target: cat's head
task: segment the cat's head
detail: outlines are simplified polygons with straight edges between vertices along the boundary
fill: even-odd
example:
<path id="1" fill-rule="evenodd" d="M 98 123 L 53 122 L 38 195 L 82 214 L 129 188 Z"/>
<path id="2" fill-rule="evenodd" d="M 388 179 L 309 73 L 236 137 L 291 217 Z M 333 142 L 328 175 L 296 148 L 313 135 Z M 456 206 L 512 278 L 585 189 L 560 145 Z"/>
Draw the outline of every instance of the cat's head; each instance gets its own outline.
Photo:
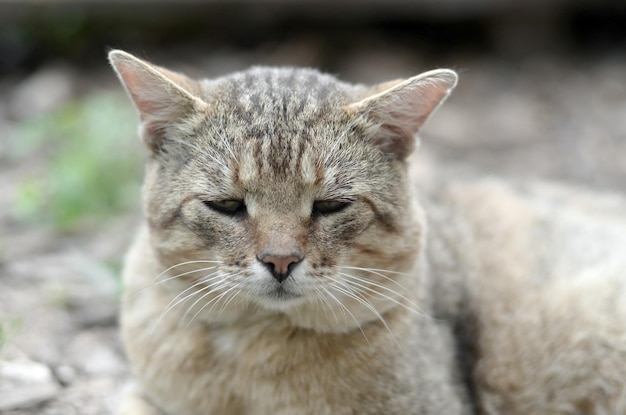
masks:
<path id="1" fill-rule="evenodd" d="M 407 180 L 406 158 L 412 151 L 418 129 L 455 86 L 457 77 L 451 70 L 434 70 L 409 79 L 368 87 L 347 84 L 313 70 L 288 68 L 255 68 L 218 79 L 196 81 L 148 63 L 121 51 L 112 51 L 110 60 L 140 114 L 140 135 L 150 150 L 144 189 L 144 209 L 150 232 L 150 242 L 163 270 L 170 267 L 171 283 L 193 295 L 189 300 L 201 308 L 200 315 L 210 319 L 227 309 L 249 310 L 257 306 L 262 312 L 285 313 L 300 326 L 332 330 L 344 330 L 374 319 L 391 307 L 406 304 L 414 266 L 421 251 L 425 231 L 421 211 L 415 202 Z"/>

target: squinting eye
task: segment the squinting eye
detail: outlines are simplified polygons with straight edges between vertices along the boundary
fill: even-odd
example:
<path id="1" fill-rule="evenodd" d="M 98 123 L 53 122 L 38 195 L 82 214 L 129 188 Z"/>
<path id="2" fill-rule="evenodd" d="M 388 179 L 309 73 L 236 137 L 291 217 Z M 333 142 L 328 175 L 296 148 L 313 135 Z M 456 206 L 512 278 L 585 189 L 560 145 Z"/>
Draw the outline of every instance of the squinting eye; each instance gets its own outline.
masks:
<path id="1" fill-rule="evenodd" d="M 232 215 L 244 212 L 246 207 L 242 200 L 222 200 L 212 201 L 204 200 L 203 203 L 210 208 L 218 212 L 225 214 Z"/>
<path id="2" fill-rule="evenodd" d="M 340 200 L 326 200 L 322 201 L 318 201 L 314 202 L 313 207 L 313 213 L 324 214 L 329 214 L 336 213 L 348 207 L 351 203 L 350 201 Z"/>

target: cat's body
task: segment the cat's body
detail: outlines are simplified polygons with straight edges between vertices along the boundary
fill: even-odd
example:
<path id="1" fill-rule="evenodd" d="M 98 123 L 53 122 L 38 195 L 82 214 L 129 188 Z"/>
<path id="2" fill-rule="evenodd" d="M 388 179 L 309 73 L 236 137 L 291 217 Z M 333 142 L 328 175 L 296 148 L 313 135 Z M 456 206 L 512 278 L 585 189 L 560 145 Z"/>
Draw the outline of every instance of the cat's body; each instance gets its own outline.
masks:
<path id="1" fill-rule="evenodd" d="M 143 139 L 153 151 L 147 165 L 144 201 L 146 220 L 127 259 L 121 320 L 125 345 L 140 387 L 127 399 L 122 413 L 135 415 L 280 414 L 468 414 L 472 413 L 531 414 L 625 413 L 626 409 L 626 257 L 625 203 L 617 201 L 609 218 L 606 207 L 595 212 L 585 197 L 571 197 L 563 190 L 518 189 L 491 183 L 453 186 L 422 197 L 419 204 L 410 183 L 406 159 L 414 144 L 414 134 L 455 85 L 456 75 L 445 69 L 371 88 L 348 85 L 310 70 L 260 68 L 212 81 L 197 82 L 146 63 L 122 52 L 112 52 L 111 60 L 141 114 Z M 558 197 L 567 199 L 569 207 L 561 208 Z"/>
<path id="2" fill-rule="evenodd" d="M 447 205 L 456 210 L 455 226 L 469 231 L 465 246 L 448 240 L 450 249 L 468 249 L 470 254 L 463 256 L 473 262 L 471 275 L 465 274 L 466 295 L 460 314 L 468 318 L 460 332 L 469 340 L 471 385 L 481 414 L 625 414 L 626 408 L 626 202 L 618 197 L 584 192 L 580 190 L 545 184 L 517 185 L 486 181 L 481 183 L 453 185 L 447 195 Z M 458 264 L 452 264 L 451 275 L 459 274 Z M 433 273 L 433 277 L 447 275 L 445 271 Z M 440 289 L 445 293 L 450 286 L 446 285 Z M 446 251 L 434 248 L 439 254 Z"/>

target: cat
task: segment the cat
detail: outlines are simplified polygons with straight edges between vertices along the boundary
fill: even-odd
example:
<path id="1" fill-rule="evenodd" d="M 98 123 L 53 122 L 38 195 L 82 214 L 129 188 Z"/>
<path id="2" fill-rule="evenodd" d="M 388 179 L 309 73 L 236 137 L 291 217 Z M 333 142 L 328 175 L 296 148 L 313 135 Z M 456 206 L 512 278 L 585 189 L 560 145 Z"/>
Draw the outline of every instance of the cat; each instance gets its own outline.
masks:
<path id="1" fill-rule="evenodd" d="M 416 146 L 416 133 L 456 86 L 457 76 L 453 70 L 441 69 L 371 87 L 346 83 L 311 69 L 257 67 L 219 78 L 197 81 L 114 49 L 109 60 L 140 115 L 140 136 L 149 150 L 143 190 L 144 221 L 126 258 L 120 319 L 123 341 L 137 383 L 122 405 L 121 414 L 142 415 L 447 414 L 626 414 L 626 202 L 618 196 L 594 194 L 557 185 L 507 183 L 491 179 L 472 182 L 438 183 L 419 192 L 410 176 L 411 154 Z"/>

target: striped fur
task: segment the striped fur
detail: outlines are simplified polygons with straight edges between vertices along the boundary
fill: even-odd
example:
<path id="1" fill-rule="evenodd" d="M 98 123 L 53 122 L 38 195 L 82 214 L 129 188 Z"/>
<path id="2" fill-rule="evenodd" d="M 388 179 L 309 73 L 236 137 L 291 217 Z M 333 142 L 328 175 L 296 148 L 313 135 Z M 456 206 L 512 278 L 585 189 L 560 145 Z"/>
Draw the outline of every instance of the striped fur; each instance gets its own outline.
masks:
<path id="1" fill-rule="evenodd" d="M 546 266 L 571 235 L 552 207 L 543 205 L 548 196 L 486 184 L 438 189 L 437 196 L 418 202 L 409 178 L 407 157 L 415 146 L 415 134 L 456 84 L 456 75 L 450 70 L 438 70 L 372 87 L 347 84 L 311 69 L 257 68 L 216 79 L 196 81 L 115 50 L 109 58 L 140 114 L 140 134 L 150 151 L 143 193 L 145 222 L 126 260 L 121 323 L 125 346 L 139 386 L 127 399 L 121 413 L 138 415 L 275 414 L 541 414 L 624 413 L 625 387 L 614 380 L 625 377 L 624 324 L 598 324 L 610 311 L 585 321 L 583 309 L 575 305 L 596 278 L 593 272 L 566 289 L 573 268 Z M 584 332 L 585 350 L 592 354 L 580 373 L 546 364 L 550 361 L 576 364 L 575 343 L 560 345 L 558 339 L 577 339 L 576 330 Z M 597 249 L 599 261 L 611 265 L 592 270 L 620 287 L 625 261 L 609 259 L 612 249 Z M 597 238 L 616 246 L 626 241 L 626 221 L 616 217 L 609 228 L 587 226 Z M 608 308 L 624 322 L 623 287 L 613 293 L 598 288 L 598 295 L 615 305 Z M 610 375 L 594 372 L 603 356 L 615 367 Z M 532 250 L 535 235 L 550 236 L 541 249 Z M 573 309 L 569 325 L 561 321 L 567 308 Z M 581 385 L 594 385 L 588 397 L 581 394 Z M 602 357 L 596 337 L 608 348 Z M 586 245 L 572 244 L 568 256 Z M 543 327 L 540 315 L 555 328 Z M 559 360 L 559 350 L 573 357 Z M 558 261 L 568 263 L 564 253 Z"/>

